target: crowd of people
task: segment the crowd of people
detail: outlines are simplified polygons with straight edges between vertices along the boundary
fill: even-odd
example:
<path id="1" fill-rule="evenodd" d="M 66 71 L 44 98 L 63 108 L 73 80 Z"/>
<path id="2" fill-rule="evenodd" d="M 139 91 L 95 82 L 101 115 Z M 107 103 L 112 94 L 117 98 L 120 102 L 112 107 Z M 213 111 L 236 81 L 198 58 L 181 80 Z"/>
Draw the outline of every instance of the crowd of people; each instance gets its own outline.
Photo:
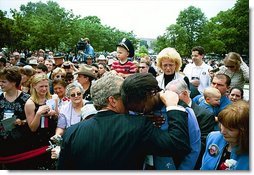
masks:
<path id="1" fill-rule="evenodd" d="M 205 51 L 203 47 L 199 46 L 193 47 L 191 51 L 192 61 L 183 67 L 183 60 L 176 48 L 164 48 L 157 56 L 156 60 L 151 59 L 148 54 L 137 60 L 133 59 L 135 52 L 132 42 L 126 38 L 122 39 L 116 46 L 116 52 L 108 55 L 100 55 L 96 57 L 89 38 L 81 39 L 77 56 L 67 57 L 60 53 L 46 52 L 42 49 L 28 57 L 16 51 L 7 56 L 1 53 L 0 64 L 1 68 L 0 73 L 0 159 L 1 169 L 16 170 L 249 170 L 249 101 L 244 99 L 243 92 L 244 83 L 249 80 L 249 68 L 238 53 L 233 52 L 227 53 L 222 66 L 215 68 L 204 61 Z"/>

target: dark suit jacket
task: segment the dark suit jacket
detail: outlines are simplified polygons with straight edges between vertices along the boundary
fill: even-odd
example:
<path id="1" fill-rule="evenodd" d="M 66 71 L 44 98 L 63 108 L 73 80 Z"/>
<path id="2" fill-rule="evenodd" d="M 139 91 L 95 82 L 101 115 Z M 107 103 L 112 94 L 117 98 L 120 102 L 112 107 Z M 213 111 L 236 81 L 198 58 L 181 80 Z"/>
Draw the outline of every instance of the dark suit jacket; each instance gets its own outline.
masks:
<path id="1" fill-rule="evenodd" d="M 170 130 L 166 131 L 163 131 L 153 126 L 152 122 L 144 116 L 136 116 L 125 114 L 118 114 L 112 111 L 106 111 L 97 113 L 96 115 L 89 119 L 81 122 L 68 128 L 63 136 L 63 141 L 58 163 L 58 169 L 95 170 L 113 170 L 142 169 L 143 163 L 145 156 L 149 154 L 173 156 L 178 156 L 184 158 L 190 151 L 189 140 L 187 127 L 187 113 L 177 110 L 172 110 L 167 112 L 168 116 L 170 116 L 169 125 Z"/>
<path id="2" fill-rule="evenodd" d="M 192 108 L 197 118 L 201 132 L 201 141 L 203 146 L 205 146 L 206 142 L 206 138 L 209 133 L 213 131 L 216 124 L 215 119 L 215 117 L 213 113 L 212 113 L 208 110 L 200 106 L 193 102 L 192 103 L 191 108 Z"/>

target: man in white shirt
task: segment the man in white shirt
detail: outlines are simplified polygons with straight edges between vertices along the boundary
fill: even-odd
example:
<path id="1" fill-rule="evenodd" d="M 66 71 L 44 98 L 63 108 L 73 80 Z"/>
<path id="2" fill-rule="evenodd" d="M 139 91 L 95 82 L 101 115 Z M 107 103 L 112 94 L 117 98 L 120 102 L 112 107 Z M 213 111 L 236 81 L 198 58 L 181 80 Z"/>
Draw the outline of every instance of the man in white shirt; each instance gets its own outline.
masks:
<path id="1" fill-rule="evenodd" d="M 211 78 L 209 74 L 209 70 L 212 70 L 212 67 L 206 64 L 203 60 L 205 53 L 204 48 L 200 46 L 195 46 L 197 47 L 192 48 L 192 55 L 191 55 L 193 63 L 186 65 L 186 66 L 183 71 L 183 72 L 189 79 L 192 84 L 197 87 L 200 93 L 204 93 L 203 92 L 205 88 L 210 86 L 210 82 Z"/>

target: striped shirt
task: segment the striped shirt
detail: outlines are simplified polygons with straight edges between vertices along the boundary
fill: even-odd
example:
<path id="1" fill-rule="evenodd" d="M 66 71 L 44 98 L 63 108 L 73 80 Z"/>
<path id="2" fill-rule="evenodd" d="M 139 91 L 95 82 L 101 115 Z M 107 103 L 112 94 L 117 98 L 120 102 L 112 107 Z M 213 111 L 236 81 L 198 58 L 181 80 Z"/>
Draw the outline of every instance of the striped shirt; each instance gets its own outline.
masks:
<path id="1" fill-rule="evenodd" d="M 137 68 L 135 64 L 133 62 L 129 61 L 125 62 L 127 63 L 122 64 L 118 61 L 116 61 L 112 63 L 111 70 L 115 70 L 118 73 L 129 74 L 136 73 Z"/>

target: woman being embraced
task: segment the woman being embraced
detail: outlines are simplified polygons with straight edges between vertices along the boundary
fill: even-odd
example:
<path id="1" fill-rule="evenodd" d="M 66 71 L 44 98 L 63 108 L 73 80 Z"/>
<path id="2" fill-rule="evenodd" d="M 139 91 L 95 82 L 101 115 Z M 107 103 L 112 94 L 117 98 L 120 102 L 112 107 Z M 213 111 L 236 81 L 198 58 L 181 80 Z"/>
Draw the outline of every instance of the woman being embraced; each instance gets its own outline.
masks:
<path id="1" fill-rule="evenodd" d="M 249 103 L 243 100 L 240 100 L 234 103 L 233 103 L 220 112 L 218 116 L 218 120 L 220 124 L 220 131 L 212 132 L 208 135 L 206 145 L 206 150 L 203 156 L 201 170 L 249 170 Z"/>

